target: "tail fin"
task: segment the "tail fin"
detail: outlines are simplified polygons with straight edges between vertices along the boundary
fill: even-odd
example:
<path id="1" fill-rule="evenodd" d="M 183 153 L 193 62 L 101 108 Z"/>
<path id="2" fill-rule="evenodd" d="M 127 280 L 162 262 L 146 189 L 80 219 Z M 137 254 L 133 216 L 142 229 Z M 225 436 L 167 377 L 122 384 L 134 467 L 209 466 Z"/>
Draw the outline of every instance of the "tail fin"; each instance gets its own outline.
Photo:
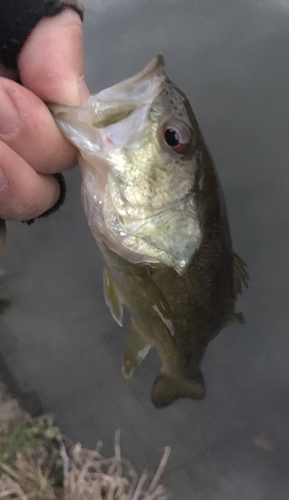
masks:
<path id="1" fill-rule="evenodd" d="M 186 397 L 199 400 L 205 398 L 205 386 L 202 374 L 199 369 L 194 378 L 175 378 L 165 374 L 160 374 L 156 379 L 153 386 L 151 396 L 153 404 L 157 408 L 165 407 L 172 403 L 179 398 Z"/>

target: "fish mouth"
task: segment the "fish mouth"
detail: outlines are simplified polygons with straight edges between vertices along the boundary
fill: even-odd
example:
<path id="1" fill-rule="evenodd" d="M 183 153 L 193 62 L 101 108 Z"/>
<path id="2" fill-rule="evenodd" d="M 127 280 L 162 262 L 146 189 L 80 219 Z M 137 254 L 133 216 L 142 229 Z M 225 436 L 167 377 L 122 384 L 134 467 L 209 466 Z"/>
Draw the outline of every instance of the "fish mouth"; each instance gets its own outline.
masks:
<path id="1" fill-rule="evenodd" d="M 166 79 L 163 56 L 157 54 L 144 69 L 132 77 L 101 91 L 97 94 L 93 95 L 79 107 L 72 107 L 54 104 L 48 105 L 60 129 L 81 152 L 84 156 L 89 157 L 94 156 L 105 159 L 111 150 L 126 145 L 145 129 L 148 124 L 148 114 L 153 102 L 162 91 L 163 83 Z"/>
<path id="2" fill-rule="evenodd" d="M 100 92 L 95 96 L 93 96 L 88 100 L 87 105 L 90 109 L 91 123 L 94 127 L 100 129 L 120 122 L 139 108 L 148 109 L 161 91 L 162 85 L 166 77 L 164 69 L 164 59 L 162 55 L 157 55 L 150 61 L 144 69 L 135 75 Z M 95 112 L 91 114 L 93 108 Z M 141 117 L 143 120 L 143 112 Z"/>
<path id="3" fill-rule="evenodd" d="M 106 158 L 106 154 L 113 149 L 122 146 L 131 140 L 148 125 L 148 112 L 153 102 L 162 91 L 163 83 L 166 79 L 164 57 L 157 54 L 147 65 L 144 69 L 135 75 L 92 96 L 79 107 L 68 106 L 49 103 L 48 106 L 61 130 L 78 149 L 87 157 L 95 156 Z"/>
<path id="4" fill-rule="evenodd" d="M 98 100 L 113 102 L 114 104 L 121 103 L 131 104 L 136 107 L 140 105 L 148 104 L 159 94 L 161 85 L 165 79 L 164 64 L 164 59 L 162 55 L 157 55 L 150 61 L 144 69 L 135 75 L 119 83 L 101 91 L 97 94 Z"/>
<path id="5" fill-rule="evenodd" d="M 113 149 L 122 147 L 131 142 L 138 137 L 149 124 L 148 117 L 149 111 L 153 103 L 163 89 L 163 83 L 166 79 L 166 75 L 164 69 L 164 58 L 160 55 L 156 55 L 144 69 L 134 76 L 127 79 L 100 92 L 96 96 L 92 96 L 87 103 L 87 107 L 90 111 L 91 124 L 98 131 L 101 145 L 100 149 L 104 152 L 108 152 Z M 78 117 L 81 119 L 81 111 Z M 86 113 L 85 108 L 82 112 Z M 92 108 L 95 112 L 91 113 Z"/>

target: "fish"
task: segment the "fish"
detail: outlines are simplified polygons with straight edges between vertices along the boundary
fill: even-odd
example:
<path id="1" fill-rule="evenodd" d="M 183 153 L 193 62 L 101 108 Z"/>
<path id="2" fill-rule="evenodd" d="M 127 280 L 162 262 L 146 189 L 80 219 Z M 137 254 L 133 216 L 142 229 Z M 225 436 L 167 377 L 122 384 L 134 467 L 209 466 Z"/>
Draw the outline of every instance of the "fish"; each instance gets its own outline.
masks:
<path id="1" fill-rule="evenodd" d="M 167 76 L 163 57 L 158 55 L 138 74 L 93 95 L 79 107 L 48 104 L 60 131 L 79 149 L 79 163 L 82 175 L 82 202 L 89 226 L 100 250 L 104 261 L 103 283 L 105 300 L 115 321 L 122 327 L 124 305 L 132 316 L 124 338 L 122 372 L 128 379 L 153 346 L 161 358 L 161 369 L 153 384 L 151 398 L 155 408 L 166 407 L 180 398 L 204 399 L 206 392 L 201 363 L 208 345 L 225 326 L 245 323 L 242 313 L 235 311 L 235 304 L 243 286 L 248 286 L 249 277 L 245 263 L 233 251 L 225 203 L 219 178 L 188 98 Z"/>

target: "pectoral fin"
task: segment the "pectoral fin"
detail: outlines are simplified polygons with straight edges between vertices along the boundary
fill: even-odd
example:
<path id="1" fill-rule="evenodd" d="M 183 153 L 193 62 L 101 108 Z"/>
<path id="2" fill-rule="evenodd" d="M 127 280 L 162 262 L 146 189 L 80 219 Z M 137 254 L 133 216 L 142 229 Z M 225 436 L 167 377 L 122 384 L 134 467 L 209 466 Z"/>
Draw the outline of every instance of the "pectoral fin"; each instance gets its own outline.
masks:
<path id="1" fill-rule="evenodd" d="M 103 279 L 103 287 L 105 300 L 115 321 L 122 327 L 123 308 L 122 304 L 119 298 L 115 284 L 113 279 L 106 268 L 104 266 Z"/>
<path id="2" fill-rule="evenodd" d="M 151 347 L 148 343 L 144 336 L 138 331 L 135 324 L 132 319 L 131 322 L 125 335 L 124 348 L 122 366 L 122 370 L 123 374 L 127 379 L 131 376 L 135 368 L 145 357 L 148 353 Z"/>
<path id="3" fill-rule="evenodd" d="M 202 374 L 200 370 L 196 368 L 196 373 L 194 377 L 190 378 L 175 378 L 165 374 L 160 374 L 156 379 L 153 386 L 151 396 L 153 404 L 157 408 L 161 408 L 167 406 L 176 400 L 183 397 L 187 397 L 198 400 L 205 398 L 205 387 Z"/>
<path id="4" fill-rule="evenodd" d="M 249 287 L 248 286 L 249 275 L 247 271 L 247 266 L 241 258 L 235 253 L 233 255 L 233 291 L 235 296 L 242 293 L 242 283 L 245 287 Z"/>

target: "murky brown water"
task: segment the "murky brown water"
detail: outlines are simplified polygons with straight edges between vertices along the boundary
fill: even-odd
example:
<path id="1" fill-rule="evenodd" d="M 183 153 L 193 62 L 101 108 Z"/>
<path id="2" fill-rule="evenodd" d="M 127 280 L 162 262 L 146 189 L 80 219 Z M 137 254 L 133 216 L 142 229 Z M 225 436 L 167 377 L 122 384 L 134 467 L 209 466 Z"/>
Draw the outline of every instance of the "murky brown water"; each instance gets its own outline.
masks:
<path id="1" fill-rule="evenodd" d="M 1 353 L 21 389 L 37 392 L 46 411 L 53 413 L 65 433 L 91 447 L 101 438 L 108 447 L 112 448 L 115 429 L 122 428 L 122 452 L 140 468 L 156 466 L 164 446 L 172 446 L 172 454 L 163 479 L 170 489 L 172 498 L 187 500 L 286 500 L 289 489 L 289 341 L 288 274 L 289 152 L 288 144 L 289 32 L 289 1 L 170 0 L 86 0 L 85 41 L 85 63 L 87 79 L 91 91 L 96 91 L 137 72 L 156 53 L 163 53 L 166 59 L 168 73 L 190 98 L 220 174 L 226 198 L 235 250 L 248 264 L 251 277 L 250 287 L 239 301 L 239 309 L 245 313 L 246 326 L 226 328 L 209 346 L 203 365 L 208 397 L 203 402 L 181 401 L 162 411 L 155 410 L 150 401 L 150 389 L 159 367 L 158 355 L 151 353 L 129 382 L 123 379 L 120 368 L 123 332 L 114 322 L 104 302 L 102 290 L 102 261 L 86 223 L 80 204 L 80 177 L 77 171 L 67 174 L 68 200 L 60 212 L 46 220 L 40 220 L 30 227 L 19 224 L 9 224 L 8 241 L 2 265 L 4 271 L 3 286 L 13 305 L 0 319 Z"/>

